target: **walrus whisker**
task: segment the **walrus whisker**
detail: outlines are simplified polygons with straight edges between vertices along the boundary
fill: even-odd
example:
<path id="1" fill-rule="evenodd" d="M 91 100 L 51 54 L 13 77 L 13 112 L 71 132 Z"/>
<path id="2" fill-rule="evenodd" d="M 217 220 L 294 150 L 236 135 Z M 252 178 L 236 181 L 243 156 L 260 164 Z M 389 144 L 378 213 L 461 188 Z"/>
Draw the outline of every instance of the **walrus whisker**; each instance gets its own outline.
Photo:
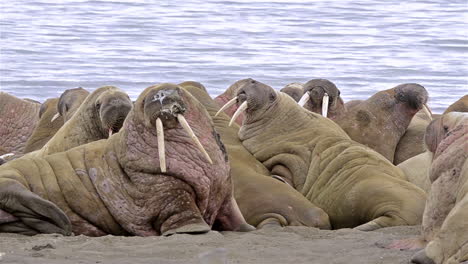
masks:
<path id="1" fill-rule="evenodd" d="M 326 93 L 325 92 L 322 100 L 322 116 L 327 117 L 328 111 L 329 97 L 330 96 Z"/>
<path id="2" fill-rule="evenodd" d="M 50 122 L 52 122 L 57 119 L 60 115 L 60 113 L 56 113 L 52 118 Z"/>
<path id="3" fill-rule="evenodd" d="M 210 164 L 214 164 L 213 163 L 209 155 L 204 148 L 197 137 L 194 133 L 190 126 L 183 115 L 178 113 L 177 118 L 179 122 L 183 128 L 195 143 L 201 152 L 203 153 Z"/>
<path id="4" fill-rule="evenodd" d="M 306 92 L 300 99 L 298 103 L 302 108 L 310 99 L 310 97 L 309 92 Z"/>
<path id="5" fill-rule="evenodd" d="M 430 120 L 433 120 L 432 115 L 427 105 L 425 104 L 423 104 L 423 110 Z"/>
<path id="6" fill-rule="evenodd" d="M 222 112 L 229 107 L 235 104 L 237 100 L 237 97 L 232 98 L 234 99 L 229 100 L 226 104 L 221 107 L 215 115 L 215 117 L 220 113 Z"/>
<path id="7" fill-rule="evenodd" d="M 158 144 L 158 152 L 160 164 L 161 172 L 166 172 L 166 167 L 165 150 L 164 133 L 163 126 L 162 122 L 160 118 L 157 118 L 156 121 L 157 138 Z"/>
<path id="8" fill-rule="evenodd" d="M 231 126 L 235 120 L 236 120 L 239 115 L 247 109 L 248 105 L 247 106 L 247 101 L 244 101 L 239 107 L 235 113 L 233 115 L 228 125 L 229 126 Z"/>

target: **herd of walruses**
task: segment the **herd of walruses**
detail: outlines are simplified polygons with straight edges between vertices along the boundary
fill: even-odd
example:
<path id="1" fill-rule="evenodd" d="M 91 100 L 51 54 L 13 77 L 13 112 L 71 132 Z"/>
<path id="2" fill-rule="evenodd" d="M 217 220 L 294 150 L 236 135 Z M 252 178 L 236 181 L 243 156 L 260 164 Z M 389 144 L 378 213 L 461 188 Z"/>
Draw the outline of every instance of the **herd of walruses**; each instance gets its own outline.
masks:
<path id="1" fill-rule="evenodd" d="M 113 86 L 105 86 L 90 92 L 82 88 L 66 90 L 59 98 L 51 98 L 41 104 L 30 99 L 20 99 L 6 93 L 0 94 L 0 231 L 29 235 L 52 233 L 99 236 L 108 234 L 146 236 L 182 233 L 203 233 L 211 230 L 250 231 L 267 225 L 292 226 L 307 226 L 325 229 L 353 228 L 364 231 L 399 225 L 422 225 L 421 237 L 392 242 L 390 248 L 422 248 L 410 260 L 415 263 L 460 263 L 468 260 L 468 97 L 464 96 L 440 115 L 433 115 L 426 105 L 429 95 L 423 86 L 413 83 L 402 84 L 390 89 L 379 91 L 368 99 L 344 102 L 336 85 L 325 79 L 314 79 L 304 83 L 291 83 L 279 91 L 251 78 L 237 81 L 222 94 L 212 100 L 203 84 L 189 81 L 178 84 L 164 83 L 147 87 L 133 103 L 125 92 Z"/>

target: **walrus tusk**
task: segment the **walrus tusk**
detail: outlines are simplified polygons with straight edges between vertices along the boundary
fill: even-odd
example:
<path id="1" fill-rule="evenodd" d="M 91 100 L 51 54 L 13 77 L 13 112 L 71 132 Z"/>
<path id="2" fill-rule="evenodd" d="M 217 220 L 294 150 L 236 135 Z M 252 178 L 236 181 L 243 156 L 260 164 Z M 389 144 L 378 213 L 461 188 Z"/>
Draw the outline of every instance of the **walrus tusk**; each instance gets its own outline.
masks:
<path id="1" fill-rule="evenodd" d="M 8 153 L 0 156 L 1 159 L 10 157 L 16 155 L 13 153 Z"/>
<path id="2" fill-rule="evenodd" d="M 229 100 L 226 104 L 221 107 L 215 115 L 215 117 L 220 113 L 222 112 L 229 107 L 235 104 L 237 100 L 237 97 L 232 98 L 234 99 Z"/>
<path id="3" fill-rule="evenodd" d="M 306 92 L 300 99 L 298 103 L 302 108 L 310 99 L 310 97 L 309 92 Z"/>
<path id="4" fill-rule="evenodd" d="M 110 138 L 112 136 L 113 132 L 111 128 L 109 128 L 108 133 L 108 138 Z"/>
<path id="5" fill-rule="evenodd" d="M 432 115 L 429 109 L 426 104 L 423 104 L 423 110 L 430 120 L 433 120 Z"/>
<path id="6" fill-rule="evenodd" d="M 50 122 L 52 122 L 60 116 L 60 113 L 56 113 L 52 118 Z"/>
<path id="7" fill-rule="evenodd" d="M 199 149 L 204 155 L 210 164 L 214 164 L 213 163 L 209 155 L 204 148 L 197 137 L 194 133 L 190 126 L 183 115 L 178 113 L 177 118 L 179 122 L 182 126 L 183 128 L 195 143 Z"/>
<path id="8" fill-rule="evenodd" d="M 164 133 L 163 126 L 162 122 L 160 118 L 157 118 L 156 121 L 157 138 L 158 144 L 158 152 L 160 164 L 161 172 L 166 172 L 166 167 L 165 150 Z"/>
<path id="9" fill-rule="evenodd" d="M 326 93 L 325 92 L 322 100 L 322 116 L 327 117 L 328 111 L 329 97 L 330 96 Z"/>
<path id="10" fill-rule="evenodd" d="M 248 101 L 244 101 L 239 107 L 233 115 L 228 125 L 229 126 L 231 126 L 233 123 L 242 112 L 244 112 L 247 107 L 248 107 L 247 102 Z"/>

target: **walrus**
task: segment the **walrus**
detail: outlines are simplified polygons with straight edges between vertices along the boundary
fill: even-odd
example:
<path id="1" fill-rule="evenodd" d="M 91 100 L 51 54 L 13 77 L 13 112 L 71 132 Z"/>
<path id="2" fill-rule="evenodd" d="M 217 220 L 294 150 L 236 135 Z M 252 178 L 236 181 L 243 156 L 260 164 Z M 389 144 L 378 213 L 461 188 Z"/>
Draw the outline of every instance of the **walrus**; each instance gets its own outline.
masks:
<path id="1" fill-rule="evenodd" d="M 296 82 L 295 82 L 287 85 L 280 90 L 280 92 L 283 92 L 287 94 L 293 98 L 298 103 L 303 94 L 303 88 L 304 84 Z"/>
<path id="2" fill-rule="evenodd" d="M 408 248 L 414 249 L 428 244 L 411 258 L 412 263 L 424 264 L 461 263 L 468 260 L 468 150 L 468 113 L 450 112 L 431 122 L 426 131 L 425 143 L 432 159 L 427 177 L 430 179 L 431 185 L 424 213 L 422 225 L 422 237 L 417 239 L 408 239 L 394 242 L 390 247 L 403 249 Z"/>
<path id="3" fill-rule="evenodd" d="M 23 157 L 3 165 L 0 169 L 0 232 L 13 232 L 31 235 L 38 233 L 84 234 L 90 236 L 99 236 L 107 234 L 144 236 L 207 232 L 212 228 L 219 230 L 248 231 L 254 228 L 246 223 L 232 195 L 232 186 L 227 155 L 208 114 L 201 104 L 187 92 L 175 84 L 166 83 L 149 87 L 141 93 L 127 117 L 120 132 L 113 135 L 109 138 L 85 144 L 67 151 L 40 158 Z"/>
<path id="4" fill-rule="evenodd" d="M 466 95 L 465 95 L 458 100 L 452 104 L 445 110 L 443 114 L 446 114 L 452 112 L 468 112 L 468 94 Z"/>
<path id="5" fill-rule="evenodd" d="M 83 102 L 72 116 L 42 148 L 26 155 L 42 156 L 65 151 L 77 146 L 85 144 L 94 141 L 106 138 L 119 131 L 127 115 L 132 107 L 132 103 L 129 97 L 126 93 L 114 86 L 105 86 L 97 89 L 87 96 Z M 65 114 L 70 112 L 61 112 Z"/>
<path id="6" fill-rule="evenodd" d="M 47 142 L 60 128 L 64 123 L 63 117 L 59 117 L 53 120 L 53 117 L 58 113 L 57 104 L 60 98 L 49 98 L 41 105 L 39 113 L 39 120 L 34 130 L 26 143 L 23 153 L 28 153 L 39 149 L 43 147 Z"/>
<path id="7" fill-rule="evenodd" d="M 90 93 L 90 92 L 81 87 L 77 87 L 79 88 L 68 89 L 63 92 L 59 98 L 57 105 L 58 113 L 51 119 L 53 120 L 59 116 L 63 117 L 64 122 L 68 121 L 73 115 L 83 102 Z"/>
<path id="8" fill-rule="evenodd" d="M 18 154 L 23 152 L 26 142 L 31 135 L 39 119 L 40 104 L 26 100 L 21 99 L 4 92 L 0 92 L 0 146 L 1 150 L 0 155 L 11 153 Z"/>
<path id="9" fill-rule="evenodd" d="M 425 110 L 419 110 L 413 117 L 405 132 L 398 142 L 395 151 L 393 163 L 397 165 L 425 151 L 424 136 L 427 127 L 432 120 L 432 114 L 430 111 L 430 117 Z"/>
<path id="10" fill-rule="evenodd" d="M 323 210 L 314 205 L 301 194 L 291 187 L 279 181 L 272 178 L 268 170 L 246 150 L 238 138 L 239 125 L 233 124 L 230 128 L 228 125 L 230 118 L 224 113 L 219 111 L 220 107 L 216 103 L 208 94 L 205 87 L 200 83 L 190 81 L 178 84 L 191 93 L 206 109 L 213 121 L 215 129 L 218 132 L 227 152 L 231 169 L 230 174 L 233 181 L 234 189 L 234 196 L 244 217 L 248 223 L 258 228 L 268 225 L 295 226 L 306 226 L 315 227 L 323 229 L 330 229 L 330 224 L 328 216 Z"/>
<path id="11" fill-rule="evenodd" d="M 333 229 L 353 227 L 359 230 L 372 230 L 384 227 L 402 225 L 414 225 L 421 222 L 426 196 L 424 191 L 404 179 L 403 172 L 382 156 L 373 150 L 352 140 L 334 121 L 300 107 L 293 99 L 283 93 L 279 93 L 265 84 L 252 80 L 238 91 L 237 98 L 238 111 L 244 111 L 246 116 L 238 135 L 244 147 L 274 175 L 278 175 L 302 194 L 310 201 L 325 211 L 329 216 Z"/>
<path id="12" fill-rule="evenodd" d="M 428 99 L 428 94 L 425 88 L 419 84 L 411 83 L 399 85 L 391 89 L 381 91 L 375 94 L 368 99 L 347 110 L 345 114 L 334 120 L 352 139 L 369 147 L 386 157 L 389 161 L 393 162 L 397 144 L 405 132 L 413 117 L 419 110 L 428 108 L 425 106 Z"/>
<path id="13" fill-rule="evenodd" d="M 340 96 L 340 91 L 333 82 L 326 79 L 313 79 L 304 84 L 303 89 L 303 94 L 301 98 L 298 103 L 302 106 L 310 111 L 321 114 L 333 120 L 343 115 L 346 110 L 342 99 Z"/>
<path id="14" fill-rule="evenodd" d="M 233 105 L 236 101 L 232 99 L 236 97 L 237 91 L 245 84 L 247 83 L 252 79 L 248 78 L 247 79 L 243 79 L 239 80 L 234 83 L 223 93 L 219 95 L 214 99 L 216 103 L 217 103 L 219 107 L 224 107 L 223 110 L 228 116 L 232 116 L 236 110 L 236 109 Z M 235 122 L 240 125 L 242 124 L 243 119 L 243 115 L 239 115 L 236 119 Z"/>

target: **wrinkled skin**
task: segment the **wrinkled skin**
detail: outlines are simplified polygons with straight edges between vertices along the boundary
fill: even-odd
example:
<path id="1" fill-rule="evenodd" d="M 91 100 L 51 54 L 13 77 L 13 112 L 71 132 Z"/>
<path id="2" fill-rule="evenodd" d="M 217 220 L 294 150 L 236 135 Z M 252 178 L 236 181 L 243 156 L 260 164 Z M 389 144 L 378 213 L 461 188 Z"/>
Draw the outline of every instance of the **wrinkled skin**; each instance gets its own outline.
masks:
<path id="1" fill-rule="evenodd" d="M 290 96 L 297 102 L 299 101 L 303 94 L 303 88 L 304 84 L 295 82 L 296 83 L 291 83 L 287 85 L 279 91 L 287 94 Z"/>
<path id="2" fill-rule="evenodd" d="M 304 106 L 307 110 L 315 113 L 322 114 L 322 103 L 325 92 L 329 95 L 329 104 L 327 117 L 334 120 L 345 114 L 345 108 L 344 103 L 340 95 L 340 91 L 335 84 L 328 80 L 324 79 L 313 79 L 304 84 L 303 93 L 309 93 L 310 99 Z"/>
<path id="3" fill-rule="evenodd" d="M 213 120 L 216 131 L 220 134 L 221 140 L 224 144 L 228 155 L 231 168 L 230 174 L 233 180 L 234 188 L 234 195 L 242 213 L 248 223 L 258 228 L 268 225 L 295 226 L 305 226 L 316 227 L 324 229 L 330 229 L 330 224 L 328 216 L 323 210 L 315 206 L 298 192 L 286 184 L 272 178 L 268 170 L 246 150 L 238 138 L 239 127 L 234 123 L 230 128 L 228 125 L 230 118 L 226 114 L 221 113 L 215 117 L 220 107 L 211 99 L 203 85 L 196 83 L 192 83 L 185 82 L 180 85 L 194 96 L 200 102 L 204 105 Z"/>
<path id="4" fill-rule="evenodd" d="M 443 114 L 446 114 L 452 112 L 468 112 L 468 94 L 466 95 L 465 95 L 458 100 L 447 108 L 444 112 Z"/>
<path id="5" fill-rule="evenodd" d="M 218 105 L 220 107 L 221 107 L 236 96 L 237 92 L 240 88 L 251 80 L 249 77 L 248 79 L 244 79 L 240 80 L 237 81 L 233 84 L 222 94 L 221 94 L 214 99 Z M 238 108 L 234 105 L 223 111 L 227 114 L 227 115 L 231 117 L 237 109 Z M 244 118 L 244 117 L 245 116 L 241 115 L 234 121 L 239 125 L 241 125 Z"/>
<path id="6" fill-rule="evenodd" d="M 40 104 L 27 100 L 23 100 L 9 94 L 0 91 L 0 155 L 11 153 L 19 154 L 23 152 L 25 146 L 28 139 L 31 135 L 39 119 Z"/>
<path id="7" fill-rule="evenodd" d="M 132 107 L 132 102 L 126 93 L 115 87 L 111 86 L 105 86 L 97 89 L 89 95 L 73 115 L 41 149 L 27 154 L 31 156 L 41 156 L 64 151 L 71 149 L 71 148 L 109 137 L 109 130 L 116 134 L 121 128 L 125 118 Z"/>
<path id="8" fill-rule="evenodd" d="M 309 200 L 324 210 L 329 216 L 333 229 L 355 227 L 360 230 L 374 230 L 382 227 L 402 225 L 414 225 L 420 223 L 426 197 L 424 191 L 404 180 L 402 172 L 387 160 L 372 150 L 350 139 L 339 126 L 331 120 L 302 108 L 288 96 L 282 93 L 277 93 L 270 87 L 259 82 L 253 81 L 238 92 L 239 105 L 247 100 L 246 118 L 239 132 L 239 137 L 245 147 L 275 175 L 280 176 Z"/>
<path id="9" fill-rule="evenodd" d="M 68 121 L 73 115 L 84 101 L 90 93 L 86 90 L 80 87 L 72 89 L 68 89 L 61 95 L 57 104 L 58 114 L 63 118 L 64 122 Z"/>
<path id="10" fill-rule="evenodd" d="M 74 148 L 66 152 L 50 155 L 43 158 L 31 158 L 23 157 L 4 165 L 0 169 L 0 231 L 28 234 L 45 233 L 79 234 L 98 236 L 108 234 L 145 236 L 208 232 L 212 225 L 220 230 L 252 230 L 251 226 L 246 224 L 232 195 L 232 187 L 227 158 L 206 110 L 187 92 L 172 83 L 148 87 L 137 99 L 120 132 L 107 139 L 94 142 Z M 209 154 L 213 164 L 209 164 L 183 128 L 175 120 L 174 114 L 183 115 Z M 158 118 L 162 120 L 164 127 L 166 151 L 167 172 L 162 174 L 159 162 L 157 133 L 155 123 Z M 155 99 L 163 93 L 167 94 L 167 98 Z"/>
<path id="11" fill-rule="evenodd" d="M 386 157 L 389 161 L 393 162 L 396 146 L 406 131 L 413 117 L 426 103 L 429 95 L 423 86 L 416 84 L 410 83 L 399 85 L 394 88 L 378 92 L 368 99 L 347 110 L 346 114 L 335 120 L 352 139 L 369 147 Z"/>
<path id="12" fill-rule="evenodd" d="M 41 106 L 39 114 L 39 121 L 30 137 L 26 143 L 24 153 L 28 153 L 39 149 L 43 147 L 52 137 L 60 128 L 64 123 L 63 117 L 60 116 L 52 121 L 52 118 L 58 113 L 57 108 L 58 98 L 52 98 L 46 100 Z"/>
<path id="13" fill-rule="evenodd" d="M 430 170 L 429 177 L 432 183 L 423 217 L 422 230 L 423 238 L 429 242 L 425 248 L 413 256 L 412 262 L 421 264 L 432 263 L 460 263 L 468 260 L 468 150 L 468 114 L 455 112 L 443 115 L 440 119 L 434 121 L 428 126 L 425 139 L 428 149 L 433 155 L 432 165 Z"/>
<path id="14" fill-rule="evenodd" d="M 406 131 L 400 139 L 396 147 L 393 163 L 397 165 L 425 151 L 424 139 L 424 135 L 427 127 L 431 121 L 424 111 L 425 110 L 420 110 L 412 119 Z"/>

